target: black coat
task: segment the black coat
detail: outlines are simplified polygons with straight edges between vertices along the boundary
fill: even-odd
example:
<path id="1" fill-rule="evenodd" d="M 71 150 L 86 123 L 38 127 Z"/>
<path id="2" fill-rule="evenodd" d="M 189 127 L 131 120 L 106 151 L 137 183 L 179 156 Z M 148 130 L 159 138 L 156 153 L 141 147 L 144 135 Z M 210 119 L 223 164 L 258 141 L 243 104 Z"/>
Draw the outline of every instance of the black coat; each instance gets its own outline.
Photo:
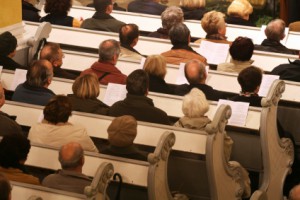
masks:
<path id="1" fill-rule="evenodd" d="M 250 103 L 250 106 L 259 107 L 261 107 L 261 101 L 262 97 L 253 95 L 248 97 L 239 95 L 233 97 L 229 100 L 242 102 L 246 102 Z"/>
<path id="2" fill-rule="evenodd" d="M 3 66 L 3 69 L 14 70 L 18 68 L 22 69 L 26 69 L 25 67 L 16 62 L 12 59 L 9 57 L 0 55 L 0 66 Z"/>
<path id="3" fill-rule="evenodd" d="M 272 40 L 266 39 L 265 38 L 261 44 L 262 45 L 255 45 L 255 50 L 267 51 L 272 52 L 278 53 L 289 54 L 297 55 L 299 54 L 299 50 L 297 50 L 289 49 L 280 43 L 280 42 Z"/>
<path id="4" fill-rule="evenodd" d="M 184 14 L 184 19 L 187 20 L 201 20 L 206 11 L 205 8 L 201 8 L 195 9 L 192 10 L 187 8 L 181 7 L 182 10 Z"/>
<path id="5" fill-rule="evenodd" d="M 14 120 L 12 116 L 10 116 L 7 114 L 1 111 L 0 112 L 0 136 L 2 136 L 14 134 L 18 134 L 22 135 L 22 130 L 20 125 Z"/>
<path id="6" fill-rule="evenodd" d="M 300 82 L 300 60 L 296 60 L 293 62 L 288 63 L 290 64 L 282 64 L 274 68 L 271 72 L 271 74 L 275 75 L 279 75 L 280 77 L 280 79 L 285 80 Z"/>
<path id="7" fill-rule="evenodd" d="M 227 22 L 225 23 L 232 24 L 240 25 L 249 26 L 254 26 L 256 25 L 252 22 L 251 21 L 240 18 L 239 17 L 227 16 L 225 20 Z"/>
<path id="8" fill-rule="evenodd" d="M 40 19 L 41 22 L 50 22 L 52 24 L 66 26 L 73 27 L 73 22 L 74 18 L 70 16 L 62 15 L 49 14 L 45 16 Z"/>
<path id="9" fill-rule="evenodd" d="M 149 75 L 149 90 L 153 92 L 163 93 L 168 94 L 174 94 L 174 88 L 173 88 L 165 82 L 165 80 L 160 78 L 160 77 L 155 76 L 151 75 Z"/>
<path id="10" fill-rule="evenodd" d="M 40 11 L 31 4 L 27 2 L 23 1 L 22 2 L 22 20 L 37 22 L 39 22 L 40 18 L 41 18 L 38 12 Z"/>
<path id="11" fill-rule="evenodd" d="M 73 80 L 77 78 L 77 75 L 71 73 L 66 71 L 66 70 L 63 69 L 59 67 L 53 67 L 53 72 L 55 77 L 70 79 L 72 79 Z"/>
<path id="12" fill-rule="evenodd" d="M 109 145 L 109 146 L 101 151 L 101 153 L 111 155 L 116 156 L 133 159 L 145 161 L 147 161 L 147 153 L 139 150 L 136 146 L 132 145 L 128 147 L 120 147 Z"/>

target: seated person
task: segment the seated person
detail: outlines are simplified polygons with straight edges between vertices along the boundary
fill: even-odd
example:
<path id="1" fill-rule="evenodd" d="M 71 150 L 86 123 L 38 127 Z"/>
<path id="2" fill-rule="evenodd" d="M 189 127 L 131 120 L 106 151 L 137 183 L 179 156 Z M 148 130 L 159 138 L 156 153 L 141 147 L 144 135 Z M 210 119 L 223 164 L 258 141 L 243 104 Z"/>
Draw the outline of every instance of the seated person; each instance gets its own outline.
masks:
<path id="1" fill-rule="evenodd" d="M 171 42 L 173 46 L 171 50 L 161 53 L 161 55 L 165 58 L 167 63 L 179 65 L 181 63 L 185 63 L 191 60 L 192 59 L 196 59 L 206 64 L 206 58 L 199 54 L 195 51 L 189 46 L 190 40 L 190 31 L 186 25 L 182 23 L 178 23 L 171 28 L 169 34 Z"/>
<path id="2" fill-rule="evenodd" d="M 255 48 L 256 50 L 273 52 L 277 53 L 290 54 L 298 55 L 299 54 L 299 50 L 295 50 L 289 49 L 279 42 L 284 39 L 285 35 L 285 27 L 286 25 L 284 21 L 280 19 L 275 19 L 268 23 L 268 24 L 265 30 L 265 34 L 267 38 L 262 41 L 261 45 L 255 45 Z"/>
<path id="3" fill-rule="evenodd" d="M 227 16 L 225 21 L 229 24 L 243 25 L 248 26 L 255 26 L 255 24 L 249 21 L 249 17 L 251 13 L 252 15 L 253 9 L 253 8 L 249 1 L 247 0 L 234 0 L 229 6 L 227 10 Z"/>
<path id="4" fill-rule="evenodd" d="M 166 83 L 164 79 L 166 75 L 167 71 L 167 69 L 166 62 L 164 57 L 160 55 L 149 55 L 145 61 L 144 65 L 144 69 L 147 73 L 149 77 L 149 90 L 155 92 L 170 94 L 174 94 L 174 87 L 172 87 Z"/>
<path id="5" fill-rule="evenodd" d="M 50 98 L 51 98 L 55 95 L 54 92 L 49 89 L 48 88 L 52 81 L 53 76 L 53 72 L 52 65 L 49 61 L 45 60 L 39 60 L 34 62 L 27 72 L 26 77 L 26 81 L 23 83 L 17 86 L 13 95 L 12 98 L 13 101 L 17 101 L 32 104 L 42 105 L 42 106 L 46 105 Z"/>
<path id="6" fill-rule="evenodd" d="M 100 93 L 100 89 L 97 76 L 95 74 L 91 73 L 92 74 L 85 74 L 77 78 L 73 84 L 72 88 L 73 94 L 71 94 L 67 95 L 72 104 L 72 106 L 73 110 L 83 112 L 98 114 L 104 115 L 108 114 L 109 107 L 98 99 L 96 98 L 98 97 Z"/>
<path id="7" fill-rule="evenodd" d="M 107 130 L 108 134 L 109 147 L 103 150 L 101 153 L 106 154 L 128 158 L 142 160 L 147 161 L 147 153 L 141 151 L 135 146 L 133 142 L 136 137 L 137 133 L 137 122 L 135 118 L 129 115 L 125 115 L 120 117 L 116 117 L 111 123 Z"/>
<path id="8" fill-rule="evenodd" d="M 289 24 L 289 31 L 291 31 L 300 32 L 300 21 L 296 21 L 294 22 Z"/>
<path id="9" fill-rule="evenodd" d="M 217 90 L 215 90 L 210 86 L 206 84 L 207 75 L 205 67 L 205 64 L 197 60 L 194 59 L 186 63 L 185 68 L 185 76 L 189 84 L 185 84 L 178 86 L 175 90 L 175 94 L 183 96 L 190 92 L 191 88 L 197 88 L 201 90 L 205 95 L 207 99 L 215 101 L 217 101 L 220 99 L 227 99 L 226 95 L 222 92 Z"/>
<path id="10" fill-rule="evenodd" d="M 46 44 L 45 45 L 40 52 L 40 59 L 45 59 L 52 63 L 53 68 L 53 72 L 55 77 L 65 78 L 70 79 L 74 79 L 78 76 L 77 75 L 70 73 L 63 69 L 61 67 L 63 63 L 64 54 L 58 43 L 50 43 L 50 42 Z"/>
<path id="11" fill-rule="evenodd" d="M 287 80 L 291 81 L 300 82 L 300 61 L 299 59 L 292 62 L 290 60 L 289 63 L 285 64 L 282 64 L 274 68 L 271 72 L 271 74 L 275 75 L 279 75 L 281 80 Z"/>
<path id="12" fill-rule="evenodd" d="M 22 0 L 22 20 L 37 22 L 39 22 L 40 18 L 41 18 L 39 14 L 40 10 L 38 10 L 35 6 L 34 8 L 34 4 L 35 0 Z"/>
<path id="13" fill-rule="evenodd" d="M 12 186 L 11 186 L 9 181 L 5 176 L 4 174 L 0 173 L 0 188 L 1 200 L 9 200 L 13 199 L 11 197 Z"/>
<path id="14" fill-rule="evenodd" d="M 44 119 L 40 122 L 32 126 L 29 132 L 28 138 L 33 142 L 59 147 L 69 142 L 76 142 L 80 143 L 85 151 L 90 151 L 99 152 L 91 139 L 88 135 L 86 129 L 82 126 L 68 122 L 70 116 L 72 111 L 72 104 L 66 96 L 61 95 L 57 95 L 52 98 L 45 107 L 43 111 Z"/>
<path id="15" fill-rule="evenodd" d="M 251 66 L 254 61 L 250 60 L 253 54 L 254 49 L 254 45 L 251 39 L 246 37 L 237 37 L 233 42 L 229 49 L 229 52 L 231 56 L 230 62 L 228 63 L 222 63 L 217 66 L 217 70 L 220 71 L 238 73 L 247 67 Z"/>
<path id="16" fill-rule="evenodd" d="M 14 70 L 17 68 L 21 68 L 25 69 L 25 67 L 14 61 L 12 58 L 16 55 L 17 41 L 16 37 L 11 34 L 11 33 L 7 31 L 0 34 L 0 66 L 3 66 L 3 69 Z"/>
<path id="17" fill-rule="evenodd" d="M 92 18 L 85 19 L 81 24 L 81 28 L 95 30 L 103 31 L 114 32 L 118 33 L 121 26 L 125 24 L 125 23 L 120 21 L 116 19 L 110 15 L 112 12 L 113 8 L 113 4 L 112 0 L 94 0 L 95 9 L 96 11 Z"/>
<path id="18" fill-rule="evenodd" d="M 205 13 L 201 21 L 201 25 L 204 31 L 207 33 L 205 39 L 200 39 L 194 42 L 197 43 L 201 43 L 202 40 L 207 40 L 213 42 L 229 44 L 231 44 L 231 42 L 227 41 L 226 32 L 226 27 L 225 18 L 224 20 L 225 15 L 223 13 L 219 12 L 212 10 L 214 11 L 212 11 Z"/>
<path id="19" fill-rule="evenodd" d="M 126 11 L 126 9 L 122 7 L 121 7 L 115 2 L 113 2 L 113 10 Z M 90 3 L 85 6 L 89 7 L 93 7 L 94 9 L 94 6 L 95 8 L 94 3 Z"/>
<path id="20" fill-rule="evenodd" d="M 97 75 L 99 83 L 105 85 L 109 83 L 125 84 L 127 76 L 123 74 L 122 73 L 116 66 L 116 64 L 118 60 L 120 52 L 120 47 L 119 43 L 115 40 L 104 40 L 99 46 L 99 60 L 96 62 L 89 68 L 83 71 L 82 71 L 81 75 L 87 74 L 90 73 L 94 73 Z"/>
<path id="21" fill-rule="evenodd" d="M 176 6 L 170 6 L 161 14 L 162 26 L 162 28 L 157 29 L 157 31 L 148 34 L 149 37 L 151 37 L 165 39 L 169 39 L 169 32 L 172 27 L 176 24 L 181 23 L 184 21 L 182 9 Z"/>
<path id="22" fill-rule="evenodd" d="M 5 135 L 2 139 L 0 143 L 0 173 L 4 174 L 10 181 L 13 181 L 39 185 L 40 183 L 38 178 L 33 176 L 29 174 L 28 173 L 24 165 L 27 159 L 28 154 L 31 147 L 30 142 L 26 137 L 13 134 L 15 135 Z"/>
<path id="23" fill-rule="evenodd" d="M 55 174 L 48 175 L 42 182 L 42 185 L 48 187 L 65 191 L 77 193 L 84 194 L 85 187 L 91 185 L 92 179 L 82 173 L 82 169 L 84 165 L 84 152 L 82 146 L 78 143 L 74 142 L 70 142 L 62 146 L 59 151 L 59 160 L 62 169 L 57 171 Z"/>
<path id="24" fill-rule="evenodd" d="M 127 10 L 128 12 L 132 12 L 148 14 L 157 15 L 161 15 L 161 14 L 167 7 L 167 6 L 159 4 L 159 1 L 157 0 L 134 0 L 128 4 Z"/>
<path id="25" fill-rule="evenodd" d="M 207 0 L 180 0 L 180 2 L 179 4 L 181 8 L 184 13 L 184 19 L 187 20 L 201 20 L 203 16 L 206 11 L 205 9 L 206 1 Z"/>
<path id="26" fill-rule="evenodd" d="M 300 185 L 298 185 L 300 184 L 296 185 L 290 190 L 289 195 L 289 200 L 300 200 Z"/>
<path id="27" fill-rule="evenodd" d="M 120 58 L 128 58 L 132 59 L 141 60 L 143 56 L 135 49 L 134 50 L 134 46 L 136 46 L 138 42 L 139 36 L 139 28 L 137 25 L 133 24 L 125 24 L 120 28 L 119 33 L 120 46 L 121 46 Z"/>
<path id="28" fill-rule="evenodd" d="M 4 112 L 0 111 L 0 136 L 15 134 L 18 134 L 22 135 L 22 129 L 20 125 L 15 121 L 12 116 L 10 116 Z M 5 95 L 3 87 L 2 86 L 0 82 L 0 109 L 1 109 L 5 102 Z"/>
<path id="29" fill-rule="evenodd" d="M 155 123 L 170 125 L 169 119 L 166 113 L 158 108 L 155 107 L 152 99 L 148 98 L 147 96 L 149 88 L 149 78 L 147 74 L 144 70 L 139 69 L 132 72 L 128 77 L 126 83 L 126 88 L 128 92 L 126 98 L 113 104 L 109 110 L 109 116 L 114 116 L 116 117 L 126 115 L 130 115 L 139 121 L 143 121 Z"/>
<path id="30" fill-rule="evenodd" d="M 80 21 L 70 16 L 68 16 L 68 13 L 70 9 L 72 6 L 72 0 L 58 0 L 60 1 L 54 0 L 46 0 L 44 10 L 47 15 L 41 18 L 40 21 L 42 22 L 47 21 L 45 22 L 49 22 L 52 24 L 65 26 L 74 27 L 80 27 L 82 21 Z"/>
<path id="31" fill-rule="evenodd" d="M 182 111 L 185 117 L 181 117 L 173 126 L 200 130 L 205 130 L 206 125 L 212 121 L 204 114 L 209 110 L 209 104 L 206 98 L 204 93 L 200 90 L 196 88 L 193 88 L 189 93 L 184 96 L 182 106 Z"/>
<path id="32" fill-rule="evenodd" d="M 262 97 L 258 96 L 258 92 L 261 84 L 263 71 L 259 68 L 254 66 L 250 66 L 241 71 L 238 76 L 238 81 L 241 87 L 241 91 L 239 95 L 232 97 L 231 100 L 236 101 L 245 102 L 249 102 L 250 106 L 261 107 L 261 101 Z"/>

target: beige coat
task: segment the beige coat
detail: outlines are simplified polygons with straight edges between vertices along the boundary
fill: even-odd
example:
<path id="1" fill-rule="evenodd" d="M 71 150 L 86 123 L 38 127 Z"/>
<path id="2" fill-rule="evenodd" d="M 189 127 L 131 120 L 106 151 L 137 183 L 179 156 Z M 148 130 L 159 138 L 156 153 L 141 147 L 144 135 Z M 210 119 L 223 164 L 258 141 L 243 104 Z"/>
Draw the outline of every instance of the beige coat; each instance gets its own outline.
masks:
<path id="1" fill-rule="evenodd" d="M 42 121 L 44 122 L 33 125 L 30 130 L 29 133 L 28 137 L 31 142 L 45 144 L 57 147 L 60 147 L 65 144 L 71 142 L 78 142 L 82 146 L 84 150 L 98 152 L 97 148 L 96 147 L 91 139 L 88 135 L 86 129 L 83 127 L 78 125 L 74 125 L 68 122 L 66 123 L 60 123 L 56 125 L 51 124 L 47 123 L 48 122 L 44 120 Z"/>
<path id="2" fill-rule="evenodd" d="M 230 63 L 222 63 L 217 66 L 217 70 L 220 71 L 235 73 L 238 73 L 244 69 L 250 66 L 251 66 L 254 61 L 253 60 L 245 61 L 239 61 L 232 59 L 231 58 Z"/>
<path id="3" fill-rule="evenodd" d="M 202 56 L 191 51 L 190 51 L 183 49 L 174 49 L 163 53 L 161 55 L 165 57 L 167 63 L 172 64 L 178 65 L 181 63 L 185 63 L 193 59 L 196 59 L 206 64 L 207 62 L 206 58 Z"/>
<path id="4" fill-rule="evenodd" d="M 120 58 L 126 58 L 135 60 L 139 60 L 139 61 L 141 60 L 143 56 L 135 52 L 129 50 L 123 47 L 121 47 L 121 51 L 119 57 Z"/>

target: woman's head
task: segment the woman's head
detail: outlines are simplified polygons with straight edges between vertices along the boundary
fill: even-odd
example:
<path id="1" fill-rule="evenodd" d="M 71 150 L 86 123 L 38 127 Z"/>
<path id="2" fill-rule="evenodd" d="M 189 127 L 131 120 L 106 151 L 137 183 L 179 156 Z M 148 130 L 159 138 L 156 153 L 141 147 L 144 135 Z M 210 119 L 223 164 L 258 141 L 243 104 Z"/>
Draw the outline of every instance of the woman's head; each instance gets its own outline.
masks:
<path id="1" fill-rule="evenodd" d="M 46 0 L 44 9 L 46 13 L 56 14 L 61 15 L 67 15 L 68 13 L 68 12 L 72 6 L 72 0 Z"/>
<path id="2" fill-rule="evenodd" d="M 209 104 L 204 93 L 200 90 L 196 88 L 193 88 L 188 94 L 184 96 L 183 100 L 182 109 L 183 112 L 186 117 L 195 118 L 204 116 L 204 115 L 209 109 Z"/>
<path id="3" fill-rule="evenodd" d="M 232 16 L 242 18 L 246 20 L 249 20 L 249 15 L 252 14 L 253 10 L 253 8 L 251 4 L 250 4 L 248 0 L 234 0 L 230 5 L 227 10 L 227 14 L 230 16 Z"/>
<path id="4" fill-rule="evenodd" d="M 163 80 L 167 72 L 166 67 L 166 61 L 164 57 L 160 55 L 150 55 L 152 56 L 148 56 L 144 64 L 144 69 L 149 75 L 153 75 L 162 78 Z"/>
<path id="5" fill-rule="evenodd" d="M 97 76 L 93 73 L 89 74 L 85 74 L 76 78 L 75 82 L 73 84 L 72 89 L 75 96 L 80 98 L 83 99 L 94 99 L 98 97 L 100 93 L 99 83 L 98 80 Z"/>
<path id="6" fill-rule="evenodd" d="M 184 8 L 191 9 L 189 10 L 201 8 L 205 7 L 206 3 L 206 0 L 180 0 L 180 6 Z"/>
<path id="7" fill-rule="evenodd" d="M 225 16 L 223 13 L 215 11 L 211 11 L 209 12 L 204 14 L 204 15 L 201 21 L 201 25 L 204 30 L 207 34 L 207 35 L 220 34 L 225 36 L 226 32 L 226 29 Z"/>

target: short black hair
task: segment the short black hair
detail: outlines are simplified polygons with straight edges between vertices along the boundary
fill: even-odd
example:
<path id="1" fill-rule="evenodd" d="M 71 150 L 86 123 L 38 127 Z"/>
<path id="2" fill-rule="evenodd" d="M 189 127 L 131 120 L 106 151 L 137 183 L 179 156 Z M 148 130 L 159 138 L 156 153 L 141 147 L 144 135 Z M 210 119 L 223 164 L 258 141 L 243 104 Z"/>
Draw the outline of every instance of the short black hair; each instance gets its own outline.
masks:
<path id="1" fill-rule="evenodd" d="M 94 6 L 96 11 L 102 13 L 100 12 L 104 13 L 106 10 L 106 9 L 108 6 L 109 5 L 113 4 L 112 0 L 94 0 Z"/>
<path id="2" fill-rule="evenodd" d="M 7 31 L 1 34 L 0 35 L 0 55 L 5 56 L 7 56 L 15 50 L 17 46 L 17 41 L 16 37 L 11 34 L 11 33 Z"/>
<path id="3" fill-rule="evenodd" d="M 57 95 L 53 97 L 52 97 L 46 105 L 43 111 L 44 117 L 44 119 L 51 123 L 56 124 L 61 122 L 63 123 L 67 122 L 72 112 L 72 105 L 68 97 L 67 97 L 63 95 Z"/>
<path id="4" fill-rule="evenodd" d="M 140 69 L 134 71 L 127 77 L 126 84 L 126 88 L 129 94 L 137 95 L 142 96 L 146 94 L 148 90 L 149 84 L 149 79 L 148 75 L 144 70 Z"/>
<path id="5" fill-rule="evenodd" d="M 139 27 L 135 24 L 125 24 L 121 26 L 119 32 L 119 39 L 121 44 L 127 45 L 131 45 L 135 39 L 139 37 Z"/>
<path id="6" fill-rule="evenodd" d="M 189 43 L 190 31 L 186 25 L 182 23 L 177 23 L 179 24 L 175 24 L 171 29 L 170 28 L 169 35 L 172 45 L 188 45 Z"/>
<path id="7" fill-rule="evenodd" d="M 253 54 L 254 49 L 254 45 L 251 39 L 246 37 L 237 37 L 233 42 L 230 47 L 229 51 L 231 56 L 234 60 L 241 61 L 249 61 L 251 58 Z"/>
<path id="8" fill-rule="evenodd" d="M 242 92 L 254 92 L 261 83 L 262 79 L 262 70 L 259 68 L 254 66 L 250 66 L 242 70 L 239 74 L 237 79 L 241 87 Z"/>

